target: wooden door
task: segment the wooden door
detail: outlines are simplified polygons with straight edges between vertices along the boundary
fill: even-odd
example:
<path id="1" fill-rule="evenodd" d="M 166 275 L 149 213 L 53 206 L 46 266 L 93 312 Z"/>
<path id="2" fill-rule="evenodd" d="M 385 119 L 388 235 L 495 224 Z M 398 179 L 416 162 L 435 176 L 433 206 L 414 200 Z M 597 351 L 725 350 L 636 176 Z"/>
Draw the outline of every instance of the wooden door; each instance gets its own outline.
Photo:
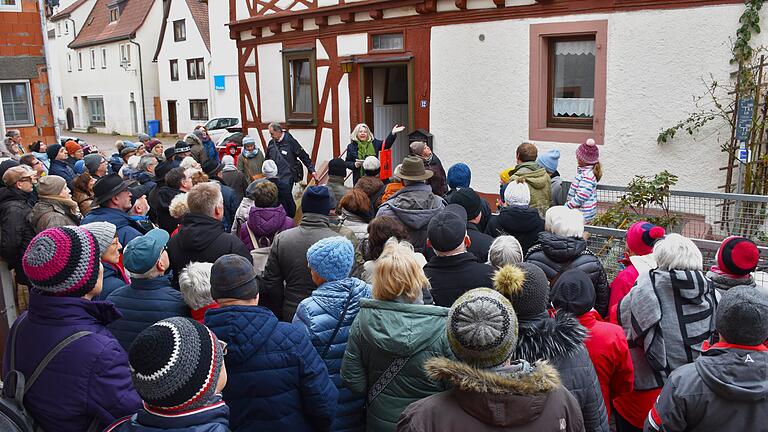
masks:
<path id="1" fill-rule="evenodd" d="M 153 99 L 153 103 L 155 115 L 155 119 L 161 120 L 162 117 L 161 104 L 161 102 L 160 97 L 154 97 Z M 159 123 L 159 128 L 158 132 L 163 132 L 163 122 L 161 121 Z"/>
<path id="2" fill-rule="evenodd" d="M 177 134 L 177 122 L 176 103 L 175 99 L 167 101 L 168 112 L 169 134 Z"/>

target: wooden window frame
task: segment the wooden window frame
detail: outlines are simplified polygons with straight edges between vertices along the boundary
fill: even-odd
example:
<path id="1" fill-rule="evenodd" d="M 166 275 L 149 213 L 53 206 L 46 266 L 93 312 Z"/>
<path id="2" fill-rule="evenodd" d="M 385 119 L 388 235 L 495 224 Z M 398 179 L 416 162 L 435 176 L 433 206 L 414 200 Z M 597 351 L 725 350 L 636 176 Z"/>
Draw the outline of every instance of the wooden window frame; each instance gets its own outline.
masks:
<path id="1" fill-rule="evenodd" d="M 553 112 L 554 82 L 554 73 L 549 73 L 555 70 L 555 65 L 554 42 L 563 41 L 596 41 L 595 35 L 586 34 L 584 35 L 560 37 L 555 36 L 547 37 L 546 41 L 548 53 L 547 96 L 547 127 L 552 128 L 581 129 L 592 130 L 594 123 L 594 118 L 568 118 L 554 117 Z"/>
<path id="2" fill-rule="evenodd" d="M 599 144 L 604 143 L 604 133 L 606 102 L 607 40 L 608 24 L 607 20 L 586 21 L 534 24 L 530 25 L 529 130 L 529 140 L 570 143 L 580 143 L 591 137 Z M 553 58 L 550 45 L 553 40 L 561 40 L 567 38 L 582 39 L 593 36 L 596 44 L 595 69 L 594 112 L 591 121 L 573 121 L 579 119 L 568 119 L 552 122 L 550 93 L 552 85 Z"/>
<path id="3" fill-rule="evenodd" d="M 29 117 L 29 122 L 25 123 L 10 122 L 3 119 L 5 125 L 9 127 L 27 127 L 35 125 L 35 116 L 33 98 L 30 80 L 0 80 L 0 84 L 11 85 L 25 85 L 26 95 L 27 109 Z"/>
<path id="4" fill-rule="evenodd" d="M 169 60 L 169 64 L 170 78 L 171 81 L 179 81 L 179 76 L 178 59 L 171 59 L 173 60 Z M 176 67 L 176 72 L 174 77 L 174 75 L 174 64 Z"/>
<path id="5" fill-rule="evenodd" d="M 118 7 L 113 7 L 108 9 L 109 15 L 108 20 L 109 18 L 109 23 L 113 23 L 118 21 L 120 16 L 120 11 Z"/>
<path id="6" fill-rule="evenodd" d="M 205 79 L 205 73 L 204 58 L 194 58 L 186 60 L 187 68 L 187 72 L 188 80 L 198 80 Z M 194 65 L 194 71 L 189 67 Z"/>
<path id="7" fill-rule="evenodd" d="M 208 99 L 189 99 L 189 107 L 190 119 L 196 121 L 205 121 L 209 120 L 210 114 L 208 111 Z M 205 103 L 205 110 L 207 115 L 205 118 L 199 117 L 193 117 L 193 104 L 198 104 L 201 103 Z"/>
<path id="8" fill-rule="evenodd" d="M 368 42 L 368 51 L 371 53 L 401 53 L 406 51 L 405 48 L 407 46 L 406 41 L 406 32 L 402 31 L 381 30 L 379 31 L 373 31 L 369 33 Z M 373 44 L 373 40 L 374 36 L 386 35 L 390 35 L 401 34 L 403 42 L 403 47 L 400 49 L 374 49 Z"/>
<path id="9" fill-rule="evenodd" d="M 316 60 L 316 54 L 314 49 L 308 48 L 309 49 L 283 51 L 283 74 L 285 114 L 287 124 L 316 126 L 318 121 L 317 117 L 318 109 L 318 90 Z M 309 61 L 310 69 L 310 81 L 312 101 L 312 113 L 306 113 L 294 112 L 291 94 L 293 84 L 290 77 L 290 61 L 305 60 Z"/>
<path id="10" fill-rule="evenodd" d="M 178 42 L 185 41 L 186 39 L 186 32 L 185 19 L 179 19 L 181 20 L 177 20 L 173 21 L 173 32 L 174 42 Z M 180 23 L 180 27 L 183 31 L 183 35 L 181 35 L 177 34 L 177 25 L 179 25 Z"/>

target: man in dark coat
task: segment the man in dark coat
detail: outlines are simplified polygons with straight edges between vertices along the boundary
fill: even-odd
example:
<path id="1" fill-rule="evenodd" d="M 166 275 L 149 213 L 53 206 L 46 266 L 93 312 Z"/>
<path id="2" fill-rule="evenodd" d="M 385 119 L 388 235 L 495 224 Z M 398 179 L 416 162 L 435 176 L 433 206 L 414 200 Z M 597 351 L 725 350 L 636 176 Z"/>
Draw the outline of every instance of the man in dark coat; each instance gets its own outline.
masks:
<path id="1" fill-rule="evenodd" d="M 677 368 L 670 376 L 647 418 L 644 430 L 650 432 L 673 431 L 738 431 L 757 430 L 757 423 L 768 414 L 768 382 L 765 375 L 768 365 L 768 350 L 763 343 L 768 337 L 768 296 L 764 287 L 738 286 L 726 291 L 717 307 L 715 321 L 720 341 L 711 346 L 706 341 L 701 355 L 693 362 Z"/>
<path id="2" fill-rule="evenodd" d="M 73 190 L 72 182 L 76 175 L 73 169 L 65 161 L 67 158 L 67 153 L 65 148 L 59 144 L 52 144 L 46 148 L 46 153 L 50 161 L 49 171 L 48 175 L 57 175 L 65 179 L 70 190 Z"/>
<path id="3" fill-rule="evenodd" d="M 28 222 L 28 218 L 33 209 L 34 203 L 33 189 L 35 172 L 25 166 L 16 166 L 7 170 L 1 178 L 6 187 L 0 188 L 0 255 L 7 262 L 10 269 L 15 270 L 17 284 L 30 285 L 21 264 L 22 255 L 35 234 L 34 227 Z"/>
<path id="4" fill-rule="evenodd" d="M 483 204 L 485 201 L 473 190 L 467 187 L 456 190 L 451 194 L 450 198 L 446 198 L 449 203 L 461 205 L 465 210 L 467 214 L 467 234 L 471 242 L 467 250 L 477 256 L 480 262 L 484 263 L 488 261 L 488 253 L 494 238 L 483 232 L 480 227 L 483 221 Z"/>
<path id="5" fill-rule="evenodd" d="M 456 204 L 449 204 L 442 212 L 433 217 L 428 226 L 428 244 L 436 253 L 424 267 L 424 272 L 430 282 L 431 292 L 436 306 L 449 307 L 465 292 L 475 288 L 492 286 L 493 269 L 490 265 L 478 262 L 477 256 L 466 251 L 466 247 L 470 240 L 467 234 L 467 216 L 464 208 Z"/>
<path id="6" fill-rule="evenodd" d="M 187 177 L 184 168 L 177 167 L 170 170 L 165 176 L 164 185 L 152 191 L 148 199 L 151 208 L 155 210 L 157 225 L 162 229 L 166 230 L 169 234 L 174 232 L 181 221 L 171 216 L 169 208 L 173 198 L 182 193 L 188 192 L 192 187 L 192 181 Z"/>
<path id="7" fill-rule="evenodd" d="M 98 180 L 94 185 L 94 204 L 99 206 L 91 211 L 81 220 L 81 225 L 100 221 L 113 223 L 117 228 L 117 232 L 120 243 L 124 246 L 131 240 L 142 235 L 139 226 L 127 212 L 134 206 L 131 200 L 131 193 L 128 189 L 130 183 L 125 181 L 117 174 L 110 174 Z"/>
<path id="8" fill-rule="evenodd" d="M 216 261 L 211 269 L 211 296 L 221 307 L 206 312 L 205 323 L 227 346 L 226 368 L 229 377 L 228 384 L 223 391 L 223 397 L 231 411 L 230 422 L 233 431 L 279 431 L 304 432 L 329 430 L 336 413 L 338 390 L 331 380 L 324 362 L 312 344 L 309 334 L 298 326 L 280 322 L 269 310 L 259 305 L 259 280 L 251 261 L 235 255 L 224 255 Z"/>
<path id="9" fill-rule="evenodd" d="M 514 266 L 506 266 L 499 270 L 495 277 L 495 288 L 511 300 L 520 323 L 515 357 L 533 363 L 540 360 L 546 360 L 558 370 L 563 386 L 568 389 L 578 402 L 581 409 L 584 422 L 584 430 L 590 432 L 610 432 L 607 413 L 596 373 L 583 342 L 588 333 L 575 317 L 563 311 L 558 312 L 554 318 L 550 318 L 547 312 L 549 301 L 549 282 L 541 269 L 529 263 L 520 263 Z"/>
<path id="10" fill-rule="evenodd" d="M 446 173 L 439 158 L 435 155 L 427 144 L 421 141 L 411 142 L 410 147 L 411 153 L 419 157 L 423 160 L 425 168 L 433 172 L 435 174 L 427 182 L 431 187 L 433 192 L 436 196 L 443 197 L 448 191 L 446 180 Z"/>
<path id="11" fill-rule="evenodd" d="M 107 326 L 127 352 L 137 335 L 156 322 L 168 318 L 180 316 L 188 317 L 190 313 L 180 293 L 171 286 L 170 276 L 164 274 L 169 267 L 169 258 L 165 248 L 170 235 L 162 229 L 153 229 L 145 235 L 134 239 L 125 246 L 123 256 L 123 264 L 131 277 L 131 284 L 113 291 L 106 299 L 113 302 L 119 311 L 123 314 L 122 318 Z"/>
<path id="12" fill-rule="evenodd" d="M 520 242 L 524 255 L 538 240 L 538 234 L 544 230 L 545 224 L 537 209 L 529 206 L 530 200 L 530 191 L 528 185 L 522 182 L 512 181 L 506 186 L 504 194 L 505 198 L 505 206 L 500 208 L 498 215 L 492 216 L 485 232 L 494 237 L 502 235 L 512 235 Z"/>
<path id="13" fill-rule="evenodd" d="M 268 144 L 266 155 L 266 159 L 275 161 L 278 168 L 278 174 L 282 180 L 292 184 L 300 181 L 303 176 L 303 170 L 301 170 L 299 161 L 304 164 L 311 175 L 315 178 L 315 168 L 309 156 L 295 138 L 281 127 L 278 123 L 271 123 L 268 128 L 272 138 Z"/>
<path id="14" fill-rule="evenodd" d="M 211 182 L 196 184 L 187 194 L 187 204 L 190 211 L 183 219 L 178 232 L 168 243 L 167 249 L 170 260 L 170 268 L 173 272 L 173 286 L 178 288 L 178 277 L 183 268 L 191 262 L 213 262 L 224 254 L 236 254 L 251 260 L 249 251 L 238 237 L 225 231 L 221 220 L 224 214 L 224 204 L 219 185 Z"/>

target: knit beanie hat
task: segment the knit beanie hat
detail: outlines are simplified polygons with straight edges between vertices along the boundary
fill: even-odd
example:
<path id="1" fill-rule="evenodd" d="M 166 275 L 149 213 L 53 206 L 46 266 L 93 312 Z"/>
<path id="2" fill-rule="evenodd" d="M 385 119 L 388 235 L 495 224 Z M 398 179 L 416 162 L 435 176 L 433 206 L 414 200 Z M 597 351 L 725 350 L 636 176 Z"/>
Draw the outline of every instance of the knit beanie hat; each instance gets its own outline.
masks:
<path id="1" fill-rule="evenodd" d="M 580 270 L 576 269 L 564 271 L 557 280 L 552 288 L 552 303 L 555 308 L 580 316 L 590 311 L 594 306 L 596 295 L 595 289 L 593 283 L 587 274 Z"/>
<path id="2" fill-rule="evenodd" d="M 354 248 L 351 242 L 344 237 L 337 236 L 322 239 L 313 244 L 307 251 L 307 260 L 309 267 L 313 270 L 320 276 L 328 281 L 335 281 L 348 277 L 354 262 Z"/>
<path id="3" fill-rule="evenodd" d="M 47 154 L 49 160 L 51 161 L 55 160 L 59 152 L 62 147 L 60 144 L 53 144 L 49 146 L 48 146 L 46 150 L 46 156 Z"/>
<path id="4" fill-rule="evenodd" d="M 637 255 L 647 255 L 652 253 L 655 242 L 664 237 L 665 233 L 664 228 L 657 226 L 645 221 L 637 221 L 628 230 L 626 234 L 626 242 L 628 249 Z"/>
<path id="5" fill-rule="evenodd" d="M 60 194 L 66 184 L 65 179 L 59 176 L 55 175 L 46 175 L 41 178 L 38 182 L 37 187 L 38 195 L 43 196 L 56 196 Z"/>
<path id="6" fill-rule="evenodd" d="M 223 165 L 228 166 L 234 166 L 235 162 L 234 163 L 234 158 L 230 155 L 225 155 L 222 159 L 221 161 Z"/>
<path id="7" fill-rule="evenodd" d="M 211 295 L 214 300 L 222 298 L 231 298 L 245 300 L 250 300 L 256 298 L 259 292 L 258 280 L 258 276 L 251 261 L 239 255 L 233 254 L 228 254 L 222 256 L 215 261 L 211 269 Z"/>
<path id="8" fill-rule="evenodd" d="M 334 207 L 330 196 L 329 189 L 325 186 L 311 186 L 306 189 L 301 201 L 301 209 L 304 214 L 309 213 L 314 213 L 324 215 L 328 215 L 331 209 Z"/>
<path id="9" fill-rule="evenodd" d="M 86 169 L 84 160 L 80 160 L 76 161 L 73 167 L 73 169 L 74 173 L 78 175 L 82 174 L 85 170 Z"/>
<path id="10" fill-rule="evenodd" d="M 223 363 L 224 349 L 217 337 L 204 325 L 185 317 L 174 317 L 159 321 L 138 334 L 131 345 L 128 354 L 133 384 L 143 401 L 150 407 L 164 412 L 189 411 L 209 404 L 214 395 Z"/>
<path id="11" fill-rule="evenodd" d="M 22 268 L 33 286 L 43 294 L 52 296 L 81 297 L 92 291 L 98 281 L 100 266 L 100 257 L 98 244 L 95 237 L 87 230 L 74 226 L 66 226 L 46 229 L 33 238 L 22 258 Z"/>
<path id="12" fill-rule="evenodd" d="M 452 193 L 448 199 L 448 204 L 455 204 L 459 205 L 465 209 L 467 214 L 467 219 L 471 220 L 478 216 L 482 211 L 482 198 L 472 189 L 468 187 L 462 187 L 462 188 Z"/>
<path id="13" fill-rule="evenodd" d="M 370 171 L 372 172 L 380 170 L 380 162 L 378 158 L 374 156 L 367 156 L 363 162 L 363 170 L 366 171 Z"/>
<path id="14" fill-rule="evenodd" d="M 551 173 L 556 171 L 558 167 L 560 155 L 560 149 L 553 149 L 538 156 L 536 160 L 537 164 L 542 167 L 547 171 Z"/>
<path id="15" fill-rule="evenodd" d="M 103 157 L 99 154 L 90 154 L 85 156 L 83 160 L 86 168 L 91 175 L 95 174 L 99 167 L 103 159 Z"/>
<path id="16" fill-rule="evenodd" d="M 476 288 L 467 292 L 457 299 L 450 308 L 446 328 L 448 341 L 452 351 L 459 360 L 479 368 L 492 368 L 504 364 L 513 354 L 517 345 L 518 333 L 518 325 L 515 311 L 508 299 L 498 292 L 488 288 Z"/>
<path id="17" fill-rule="evenodd" d="M 338 158 L 334 158 L 329 161 L 328 166 L 328 174 L 334 176 L 338 176 L 342 177 L 346 176 L 346 172 L 347 170 L 346 165 L 343 159 Z"/>
<path id="18" fill-rule="evenodd" d="M 495 289 L 510 299 L 519 318 L 523 319 L 535 317 L 545 311 L 549 303 L 549 297 L 550 293 L 549 282 L 544 272 L 537 266 L 530 263 L 525 262 L 514 265 L 507 265 L 498 270 L 494 276 L 494 285 Z"/>
<path id="19" fill-rule="evenodd" d="M 150 136 L 147 134 L 143 133 L 139 133 L 137 137 L 138 141 L 142 143 L 143 143 L 150 140 Z"/>
<path id="20" fill-rule="evenodd" d="M 456 163 L 450 167 L 447 173 L 447 183 L 450 189 L 460 188 L 458 187 L 466 188 L 470 186 L 471 178 L 471 171 L 467 164 L 461 163 Z"/>
<path id="21" fill-rule="evenodd" d="M 732 236 L 725 239 L 718 250 L 716 256 L 718 269 L 727 274 L 742 277 L 748 275 L 756 269 L 759 259 L 759 251 L 756 245 L 750 240 L 744 237 Z"/>
<path id="22" fill-rule="evenodd" d="M 76 142 L 72 140 L 70 140 L 65 143 L 65 147 L 67 152 L 69 156 L 74 156 L 74 155 L 77 151 L 82 149 L 82 147 Z"/>
<path id="23" fill-rule="evenodd" d="M 99 252 L 99 256 L 103 255 L 104 253 L 113 241 L 116 235 L 116 227 L 114 224 L 107 222 L 99 221 L 81 225 L 80 228 L 87 230 L 95 237 L 98 244 Z"/>
<path id="24" fill-rule="evenodd" d="M 272 159 L 264 161 L 262 168 L 262 172 L 266 178 L 276 178 L 278 175 L 278 169 L 276 164 Z"/>
<path id="25" fill-rule="evenodd" d="M 596 144 L 592 138 L 588 139 L 578 147 L 576 151 L 576 155 L 577 159 L 587 164 L 592 165 L 596 164 L 599 160 L 599 149 Z"/>
<path id="26" fill-rule="evenodd" d="M 422 154 L 427 145 L 425 142 L 421 141 L 415 141 L 411 143 L 410 143 L 409 147 L 411 151 L 411 154 L 414 155 L 421 157 Z"/>
<path id="27" fill-rule="evenodd" d="M 760 345 L 768 339 L 768 292 L 764 286 L 737 286 L 729 289 L 725 292 L 717 306 L 715 314 L 715 326 L 717 331 L 728 343 L 741 345 L 754 346 Z"/>
<path id="28" fill-rule="evenodd" d="M 530 194 L 530 190 L 526 182 L 511 181 L 506 187 L 504 191 L 504 198 L 506 205 L 529 205 L 531 197 Z"/>

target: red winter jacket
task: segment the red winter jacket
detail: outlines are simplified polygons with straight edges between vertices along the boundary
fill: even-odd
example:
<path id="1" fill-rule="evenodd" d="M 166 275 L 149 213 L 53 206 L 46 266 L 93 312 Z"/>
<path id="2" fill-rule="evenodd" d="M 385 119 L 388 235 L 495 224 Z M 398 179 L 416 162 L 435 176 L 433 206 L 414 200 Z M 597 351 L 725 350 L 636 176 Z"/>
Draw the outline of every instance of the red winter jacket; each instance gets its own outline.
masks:
<path id="1" fill-rule="evenodd" d="M 614 279 L 610 284 L 610 293 L 608 311 L 612 310 L 629 292 L 640 274 L 628 258 L 619 261 L 626 266 Z"/>
<path id="2" fill-rule="evenodd" d="M 597 375 L 609 417 L 611 409 L 610 402 L 615 396 L 633 391 L 634 379 L 634 370 L 625 335 L 622 328 L 615 324 L 601 321 L 598 313 L 593 310 L 578 317 L 580 322 L 589 332 L 589 336 L 584 342 Z"/>

